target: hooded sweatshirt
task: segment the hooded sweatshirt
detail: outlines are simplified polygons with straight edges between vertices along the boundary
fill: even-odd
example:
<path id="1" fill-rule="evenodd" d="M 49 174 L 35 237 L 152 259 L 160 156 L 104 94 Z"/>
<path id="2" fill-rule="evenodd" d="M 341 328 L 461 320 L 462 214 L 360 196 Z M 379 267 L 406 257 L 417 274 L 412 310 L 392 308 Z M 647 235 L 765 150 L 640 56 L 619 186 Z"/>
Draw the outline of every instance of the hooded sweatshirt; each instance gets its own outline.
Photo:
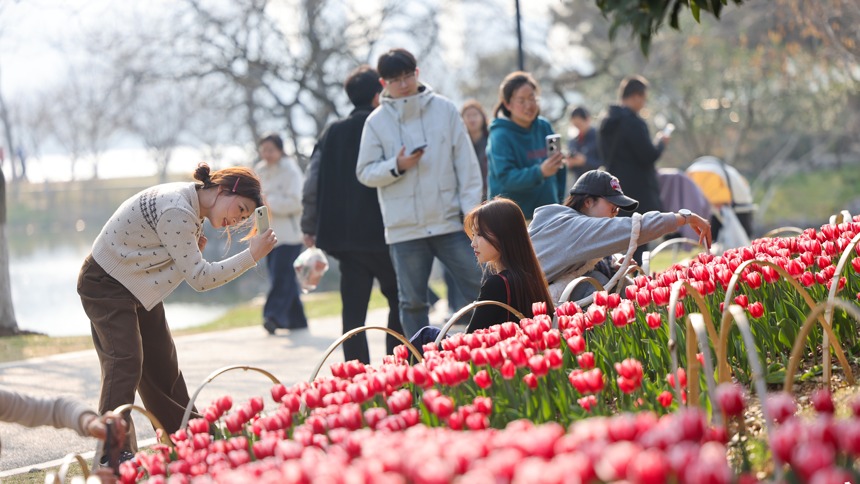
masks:
<path id="1" fill-rule="evenodd" d="M 546 136 L 554 133 L 551 125 L 544 117 L 538 117 L 527 130 L 505 117 L 497 117 L 490 125 L 487 151 L 488 157 L 488 199 L 498 195 L 511 199 L 519 205 L 527 219 L 531 219 L 536 208 L 545 205 L 561 202 L 566 190 L 566 170 L 561 169 L 553 176 L 544 178 L 539 165 L 547 158 Z"/>
<path id="2" fill-rule="evenodd" d="M 479 165 L 470 139 L 456 106 L 447 99 L 434 93 L 429 86 L 421 85 L 417 94 L 401 98 L 391 98 L 385 91 L 381 97 L 381 104 L 367 119 L 362 135 L 356 170 L 357 179 L 364 185 L 376 188 L 385 228 L 386 243 L 391 244 L 463 231 L 462 217 L 481 202 L 482 183 Z M 427 145 L 417 165 L 403 172 L 397 171 L 397 156 L 403 147 L 409 153 L 423 145 Z"/>
<path id="3" fill-rule="evenodd" d="M 608 116 L 602 121 L 598 137 L 600 152 L 607 171 L 616 176 L 623 187 L 626 195 L 640 202 L 636 212 L 643 214 L 653 210 L 662 210 L 659 187 L 655 165 L 664 148 L 663 143 L 653 144 L 645 121 L 629 108 L 624 106 L 614 105 L 609 108 Z"/>
<path id="4" fill-rule="evenodd" d="M 602 258 L 628 249 L 634 222 L 630 217 L 590 217 L 564 205 L 554 204 L 537 208 L 528 230 L 535 252 L 548 282 L 552 284 L 561 276 L 576 273 L 580 274 L 588 271 Z M 642 217 L 639 233 L 638 244 L 643 244 L 656 239 L 677 229 L 677 216 L 673 213 L 649 212 Z"/>

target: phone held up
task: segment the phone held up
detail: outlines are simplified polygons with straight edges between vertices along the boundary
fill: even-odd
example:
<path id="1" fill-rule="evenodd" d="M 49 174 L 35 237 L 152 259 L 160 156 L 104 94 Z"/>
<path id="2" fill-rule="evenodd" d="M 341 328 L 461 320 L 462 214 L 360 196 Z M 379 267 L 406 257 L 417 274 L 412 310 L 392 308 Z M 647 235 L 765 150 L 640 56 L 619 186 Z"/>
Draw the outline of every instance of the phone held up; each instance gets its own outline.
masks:
<path id="1" fill-rule="evenodd" d="M 561 135 L 557 134 L 546 135 L 545 141 L 546 139 L 547 156 L 550 157 L 561 151 Z"/>
<path id="2" fill-rule="evenodd" d="M 269 229 L 269 219 L 268 210 L 266 206 L 262 206 L 255 209 L 254 216 L 257 229 L 257 234 L 261 234 L 265 232 Z"/>
<path id="3" fill-rule="evenodd" d="M 422 144 L 422 145 L 415 147 L 410 153 L 410 155 L 420 152 L 422 152 L 426 150 L 427 146 L 427 144 Z"/>

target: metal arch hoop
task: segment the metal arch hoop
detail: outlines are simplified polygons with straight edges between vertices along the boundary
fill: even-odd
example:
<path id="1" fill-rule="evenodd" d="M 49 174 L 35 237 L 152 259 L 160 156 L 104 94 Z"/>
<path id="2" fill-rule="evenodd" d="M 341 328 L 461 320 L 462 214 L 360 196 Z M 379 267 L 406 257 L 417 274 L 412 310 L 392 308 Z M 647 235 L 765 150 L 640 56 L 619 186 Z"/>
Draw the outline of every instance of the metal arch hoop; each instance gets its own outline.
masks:
<path id="1" fill-rule="evenodd" d="M 525 316 L 519 311 L 507 304 L 493 300 L 483 300 L 481 301 L 475 301 L 458 310 L 445 324 L 434 342 L 437 346 L 442 341 L 452 325 L 465 314 L 476 308 L 481 306 L 494 305 L 502 307 L 519 319 L 525 319 Z"/>
<path id="2" fill-rule="evenodd" d="M 598 291 L 605 291 L 604 286 L 595 278 L 587 276 L 582 276 L 574 279 L 564 289 L 559 299 L 558 304 L 562 304 L 566 302 L 575 288 L 582 283 L 589 283 Z M 579 305 L 588 304 L 593 300 L 593 294 L 575 302 Z"/>
<path id="3" fill-rule="evenodd" d="M 343 335 L 329 346 L 322 358 L 313 371 L 308 381 L 312 383 L 316 378 L 323 365 L 329 356 L 344 342 L 357 334 L 371 330 L 380 330 L 385 332 L 402 342 L 418 361 L 422 361 L 421 353 L 401 334 L 387 327 L 375 326 L 363 326 L 349 331 Z"/>
<path id="4" fill-rule="evenodd" d="M 790 284 L 794 287 L 803 298 L 811 310 L 817 305 L 814 300 L 798 281 L 793 278 L 787 271 L 776 264 L 768 261 L 758 260 L 748 260 L 739 265 L 733 274 L 728 285 L 724 302 L 724 309 L 721 320 L 718 353 L 719 364 L 718 371 L 718 379 L 721 383 L 729 380 L 729 369 L 727 361 L 727 350 L 728 338 L 731 327 L 729 309 L 734 291 L 740 279 L 741 274 L 745 268 L 752 264 L 771 267 L 775 270 Z M 853 385 L 854 381 L 853 373 L 844 354 L 840 342 L 834 338 L 829 343 L 843 367 L 849 383 Z M 828 358 L 824 358 L 823 368 L 825 381 L 829 384 L 831 371 L 829 355 L 829 351 L 824 351 Z M 832 337 L 832 330 L 823 317 L 819 316 L 826 334 Z"/>
<path id="5" fill-rule="evenodd" d="M 793 226 L 785 226 L 773 229 L 769 231 L 762 236 L 764 238 L 772 238 L 782 234 L 788 234 L 799 235 L 803 233 L 803 229 Z"/>
<path id="6" fill-rule="evenodd" d="M 701 246 L 698 240 L 682 237 L 667 240 L 661 243 L 651 251 L 650 250 L 647 264 L 643 255 L 643 273 L 650 276 L 650 262 L 653 257 L 667 248 L 674 245 L 689 244 L 697 246 Z"/>
<path id="7" fill-rule="evenodd" d="M 233 365 L 231 366 L 223 367 L 211 373 L 198 387 L 190 399 L 186 407 L 180 427 L 182 429 L 186 428 L 191 415 L 192 409 L 199 394 L 204 387 L 220 375 L 229 371 L 240 369 L 246 371 L 250 370 L 255 371 L 264 375 L 275 385 L 281 382 L 273 375 L 267 371 L 260 368 L 246 365 Z"/>
<path id="8" fill-rule="evenodd" d="M 755 342 L 744 309 L 738 305 L 733 304 L 728 307 L 727 312 L 741 331 L 748 360 L 752 368 L 756 391 L 761 402 L 766 402 L 766 396 L 767 392 L 766 385 L 764 378 L 764 373 L 756 351 Z M 762 405 L 762 411 L 768 435 L 774 435 L 773 430 L 774 430 L 772 420 L 767 405 Z M 775 462 L 775 480 L 780 482 L 782 475 L 782 463 L 778 457 L 774 454 L 773 458 Z"/>
<path id="9" fill-rule="evenodd" d="M 784 383 L 784 391 L 791 392 L 793 387 L 794 377 L 800 362 L 802 349 L 805 344 L 805 340 L 815 323 L 817 321 L 824 325 L 820 317 L 821 313 L 826 311 L 831 313 L 834 306 L 838 307 L 844 310 L 853 317 L 856 322 L 860 322 L 860 310 L 856 305 L 841 299 L 825 301 L 816 305 L 806 318 L 796 339 L 789 359 L 789 365 L 786 371 L 786 377 Z"/>
<path id="10" fill-rule="evenodd" d="M 838 283 L 842 273 L 854 249 L 860 241 L 860 234 L 856 234 L 846 247 L 837 263 L 833 278 L 831 280 L 831 286 L 828 293 L 827 301 L 831 303 L 836 300 L 836 294 L 838 290 Z M 832 327 L 832 304 L 824 312 L 824 319 L 828 327 Z M 831 359 L 829 351 L 825 351 L 823 355 L 823 362 L 825 367 L 829 368 L 831 363 Z M 824 347 L 829 347 L 829 334 L 825 333 L 822 342 Z M 847 211 L 843 211 L 850 221 L 851 218 Z"/>
<path id="11" fill-rule="evenodd" d="M 63 457 L 62 463 L 55 475 L 53 473 L 46 475 L 45 483 L 62 483 L 66 482 L 66 477 L 72 462 L 77 461 L 82 471 L 84 479 L 87 479 L 90 475 L 88 465 L 85 459 L 80 455 L 76 453 L 70 453 Z"/>
<path id="12" fill-rule="evenodd" d="M 715 328 L 703 296 L 699 291 L 686 280 L 679 280 L 672 284 L 670 294 L 668 313 L 669 341 L 669 348 L 671 353 L 672 367 L 673 374 L 678 375 L 678 364 L 675 328 L 675 311 L 682 287 L 687 288 L 687 294 L 692 296 L 699 309 L 710 341 L 716 341 L 717 335 Z M 689 402 L 694 405 L 698 405 L 699 388 L 698 383 L 698 369 L 696 365 L 696 352 L 697 340 L 696 333 L 688 331 L 693 327 L 688 321 L 687 330 L 687 342 L 686 349 L 688 370 L 687 387 Z M 681 402 L 680 379 L 676 378 L 675 390 L 677 394 L 678 402 Z M 720 356 L 719 350 L 717 349 L 717 360 Z"/>

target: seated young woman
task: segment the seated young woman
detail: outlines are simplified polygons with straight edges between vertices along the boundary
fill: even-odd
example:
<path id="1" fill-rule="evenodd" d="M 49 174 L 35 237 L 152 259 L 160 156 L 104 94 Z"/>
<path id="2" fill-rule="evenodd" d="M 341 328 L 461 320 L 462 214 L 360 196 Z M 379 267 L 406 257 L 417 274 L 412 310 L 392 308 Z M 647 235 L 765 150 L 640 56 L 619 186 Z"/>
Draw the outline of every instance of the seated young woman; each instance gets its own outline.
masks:
<path id="1" fill-rule="evenodd" d="M 464 219 L 464 226 L 478 261 L 484 268 L 484 280 L 477 301 L 497 301 L 509 305 L 527 317 L 532 317 L 532 303 L 545 301 L 549 314 L 554 309 L 547 285 L 530 240 L 524 215 L 518 205 L 509 199 L 497 197 L 473 209 Z M 468 334 L 501 323 L 518 319 L 511 313 L 499 305 L 484 305 L 475 309 L 467 329 Z M 439 328 L 428 326 L 417 333 L 410 341 L 420 347 L 434 341 L 440 332 Z"/>

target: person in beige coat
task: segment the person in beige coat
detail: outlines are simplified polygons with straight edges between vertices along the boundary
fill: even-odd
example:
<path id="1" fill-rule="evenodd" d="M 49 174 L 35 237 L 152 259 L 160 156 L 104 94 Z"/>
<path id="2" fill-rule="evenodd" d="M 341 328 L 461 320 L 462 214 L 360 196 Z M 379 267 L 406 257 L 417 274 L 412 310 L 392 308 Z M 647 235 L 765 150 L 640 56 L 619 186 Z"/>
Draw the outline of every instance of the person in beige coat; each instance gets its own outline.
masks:
<path id="1" fill-rule="evenodd" d="M 294 330 L 307 328 L 307 321 L 300 297 L 300 288 L 292 265 L 303 249 L 303 234 L 300 227 L 302 211 L 302 193 L 304 177 L 295 159 L 285 156 L 283 142 L 278 134 L 270 134 L 263 137 L 258 144 L 261 160 L 254 168 L 260 178 L 264 197 L 268 206 L 271 225 L 278 237 L 279 242 L 265 260 L 270 280 L 270 287 L 263 310 L 264 327 L 270 335 L 278 328 Z"/>

